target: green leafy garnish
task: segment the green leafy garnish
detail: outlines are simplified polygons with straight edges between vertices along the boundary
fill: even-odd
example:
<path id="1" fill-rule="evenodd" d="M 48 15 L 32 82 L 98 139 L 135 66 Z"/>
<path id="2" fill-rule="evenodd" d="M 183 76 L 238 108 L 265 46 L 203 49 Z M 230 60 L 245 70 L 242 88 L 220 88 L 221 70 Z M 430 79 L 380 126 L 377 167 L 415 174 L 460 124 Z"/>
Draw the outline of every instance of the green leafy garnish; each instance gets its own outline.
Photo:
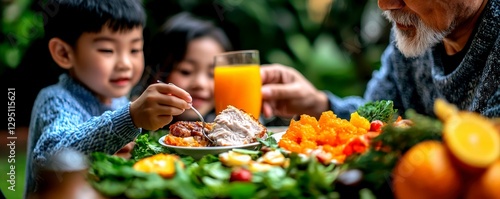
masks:
<path id="1" fill-rule="evenodd" d="M 218 162 L 219 160 L 220 159 L 216 156 L 211 154 L 210 154 L 203 156 L 198 162 L 198 164 L 202 166 L 202 165 L 209 164 L 214 162 Z"/>
<path id="2" fill-rule="evenodd" d="M 394 121 L 395 121 L 395 117 L 397 114 L 397 109 L 394 109 L 394 106 L 393 101 L 387 100 L 381 100 L 379 101 L 369 102 L 362 106 L 357 109 L 357 113 L 361 116 L 365 118 L 369 121 L 379 120 L 386 123 L 390 123 Z"/>
<path id="3" fill-rule="evenodd" d="M 159 153 L 170 153 L 170 151 L 165 147 L 161 146 L 158 142 L 159 138 L 161 137 L 162 133 L 156 132 L 152 133 L 146 133 L 139 135 L 135 142 L 136 142 L 134 148 L 131 153 L 132 154 L 132 158 L 136 161 Z"/>
<path id="4" fill-rule="evenodd" d="M 176 175 L 171 179 L 165 179 L 155 173 L 146 173 L 133 169 L 134 160 L 126 160 L 122 158 L 98 152 L 92 154 L 92 164 L 89 170 L 89 179 L 92 186 L 102 194 L 109 197 L 130 198 L 165 198 L 169 196 L 174 196 L 182 198 L 197 198 L 197 188 L 192 183 L 186 171 L 180 166 L 179 162 L 176 163 Z"/>
<path id="5" fill-rule="evenodd" d="M 232 151 L 243 154 L 252 155 L 256 155 L 260 154 L 260 152 L 255 150 L 242 149 L 236 148 L 234 149 L 232 149 Z"/>
<path id="6" fill-rule="evenodd" d="M 271 136 L 269 136 L 265 139 L 257 138 L 258 141 L 264 146 L 266 146 L 270 148 L 275 149 L 279 148 L 277 141 Z"/>
<path id="7" fill-rule="evenodd" d="M 375 190 L 380 189 L 387 189 L 390 193 L 390 188 L 388 182 L 390 182 L 392 170 L 401 156 L 412 147 L 417 144 L 426 140 L 441 140 L 442 124 L 439 120 L 418 114 L 413 110 L 408 110 L 405 114 L 406 117 L 413 122 L 412 126 L 403 128 L 392 125 L 386 125 L 381 134 L 373 139 L 370 149 L 362 155 L 357 155 L 351 156 L 344 162 L 350 169 L 359 169 L 363 171 L 364 175 L 364 181 L 372 185 Z M 382 147 L 382 149 L 377 149 L 376 147 L 379 143 Z"/>
<path id="8" fill-rule="evenodd" d="M 262 144 L 255 150 L 259 151 L 263 148 L 261 147 L 267 147 L 273 150 L 278 150 L 283 153 L 287 153 L 286 152 L 283 148 L 279 147 L 278 143 L 274 137 L 270 135 L 273 135 L 271 134 L 270 133 L 266 139 L 257 138 L 257 140 Z"/>
<path id="9" fill-rule="evenodd" d="M 442 122 L 436 119 L 428 117 L 417 113 L 413 110 L 408 110 L 405 114 L 408 119 L 414 124 L 407 128 L 399 128 L 392 125 L 388 125 L 384 128 L 382 133 L 373 140 L 375 142 L 382 142 L 382 146 L 389 147 L 391 151 L 398 151 L 402 153 L 406 152 L 410 148 L 420 142 L 427 140 L 441 140 L 442 132 Z"/>

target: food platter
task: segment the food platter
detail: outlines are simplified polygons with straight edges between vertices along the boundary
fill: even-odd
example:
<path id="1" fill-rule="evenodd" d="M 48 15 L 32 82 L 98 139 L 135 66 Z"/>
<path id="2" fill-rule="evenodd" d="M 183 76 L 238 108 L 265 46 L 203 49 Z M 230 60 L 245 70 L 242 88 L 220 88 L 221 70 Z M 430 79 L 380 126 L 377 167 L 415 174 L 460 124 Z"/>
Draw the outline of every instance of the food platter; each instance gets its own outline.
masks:
<path id="1" fill-rule="evenodd" d="M 158 141 L 161 145 L 168 148 L 173 150 L 177 153 L 181 155 L 187 155 L 192 157 L 196 160 L 200 159 L 204 156 L 210 154 L 215 155 L 232 150 L 233 149 L 244 149 L 253 150 L 257 148 L 260 144 L 259 142 L 256 142 L 248 144 L 235 146 L 225 146 L 203 147 L 195 147 L 177 146 L 169 145 L 164 142 L 165 136 L 167 136 L 168 135 L 163 135 Z M 283 132 L 279 133 L 276 133 L 272 135 L 277 141 L 285 133 Z M 266 133 L 262 139 L 266 139 L 267 138 L 267 134 Z"/>
<path id="2" fill-rule="evenodd" d="M 243 149 L 254 150 L 261 143 L 257 142 L 244 145 L 234 146 L 225 146 L 203 147 L 197 147 L 177 146 L 169 145 L 164 142 L 165 136 L 164 134 L 158 141 L 161 145 L 170 149 L 174 150 L 177 154 L 192 156 L 196 160 L 200 159 L 204 156 L 208 154 L 216 155 L 225 152 L 229 151 L 233 149 Z M 287 127 L 268 127 L 267 130 L 269 132 L 275 132 L 271 136 L 278 142 L 286 131 Z M 263 139 L 266 139 L 267 135 L 266 133 Z"/>
<path id="3" fill-rule="evenodd" d="M 450 144 L 442 141 L 444 134 L 449 136 L 468 128 L 480 129 L 484 125 L 483 135 L 490 138 L 483 141 L 500 140 L 500 136 L 492 123 L 478 114 L 462 112 L 452 107 L 441 107 L 438 117 L 452 114 L 452 120 L 443 120 L 424 116 L 409 112 L 407 118 L 395 117 L 396 112 L 391 102 L 388 106 L 386 101 L 377 101 L 363 106 L 357 111 L 351 114 L 350 120 L 339 119 L 330 111 L 324 112 L 318 120 L 305 115 L 287 127 L 266 127 L 266 141 L 246 145 L 223 147 L 185 147 L 171 146 L 164 143 L 165 137 L 171 131 L 152 134 L 143 134 L 138 137 L 133 160 L 127 160 L 100 152 L 92 154 L 93 163 L 90 172 L 94 188 L 109 197 L 146 198 L 258 198 L 351 198 L 363 196 L 371 198 L 408 198 L 416 195 L 420 198 L 437 198 L 444 193 L 450 193 L 448 198 L 457 198 L 457 192 L 452 192 L 462 187 L 474 198 L 485 198 L 491 194 L 492 198 L 500 198 L 496 189 L 488 189 L 499 184 L 498 180 L 493 180 L 500 166 L 499 151 L 500 141 L 496 142 L 496 148 L 491 147 L 485 150 L 494 153 L 482 173 L 467 173 L 473 164 L 477 164 L 477 154 L 454 150 Z M 411 174 L 401 175 L 401 168 L 410 164 L 414 153 L 419 153 L 426 162 Z M 433 173 L 436 167 L 445 168 L 446 178 L 428 180 L 422 173 Z M 468 127 L 447 131 L 442 129 L 446 127 Z M 464 177 L 475 179 L 464 184 L 460 180 Z M 300 140 L 300 149 L 293 148 L 295 140 Z M 442 184 L 444 188 L 434 189 L 436 181 Z M 421 182 L 425 187 L 415 187 L 413 182 Z M 479 131 L 467 131 L 464 133 L 475 134 Z M 369 114 L 374 110 L 379 114 L 374 116 Z M 434 158 L 437 154 L 441 155 L 438 161 Z M 334 144 L 339 147 L 331 149 Z M 423 146 L 425 153 L 421 155 Z"/>

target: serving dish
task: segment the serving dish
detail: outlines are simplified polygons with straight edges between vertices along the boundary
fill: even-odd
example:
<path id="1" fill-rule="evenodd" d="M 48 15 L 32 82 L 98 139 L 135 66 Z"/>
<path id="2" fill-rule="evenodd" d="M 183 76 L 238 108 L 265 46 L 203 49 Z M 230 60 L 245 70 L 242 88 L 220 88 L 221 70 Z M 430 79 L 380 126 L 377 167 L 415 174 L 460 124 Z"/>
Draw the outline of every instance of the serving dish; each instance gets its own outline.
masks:
<path id="1" fill-rule="evenodd" d="M 177 153 L 181 155 L 187 155 L 192 157 L 196 160 L 200 159 L 204 156 L 210 154 L 215 155 L 232 150 L 233 149 L 244 149 L 253 150 L 257 148 L 260 144 L 259 142 L 256 142 L 248 144 L 243 145 L 231 146 L 224 146 L 202 147 L 193 147 L 177 146 L 169 145 L 164 142 L 164 140 L 167 135 L 161 137 L 158 141 L 161 145 L 168 148 L 173 150 Z M 267 139 L 267 134 L 265 134 L 263 138 L 263 139 Z"/>

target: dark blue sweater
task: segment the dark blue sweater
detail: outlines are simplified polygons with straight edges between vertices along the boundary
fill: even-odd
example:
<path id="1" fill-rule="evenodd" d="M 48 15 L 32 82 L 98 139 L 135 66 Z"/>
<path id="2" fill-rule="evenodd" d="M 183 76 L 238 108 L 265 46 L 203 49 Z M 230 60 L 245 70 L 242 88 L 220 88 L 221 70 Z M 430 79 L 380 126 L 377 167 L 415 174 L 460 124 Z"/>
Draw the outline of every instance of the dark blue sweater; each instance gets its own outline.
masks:
<path id="1" fill-rule="evenodd" d="M 87 89 L 75 81 L 69 76 L 64 74 L 60 76 L 58 83 L 43 89 L 39 92 L 32 111 L 30 127 L 29 131 L 26 182 L 26 189 L 25 194 L 35 191 L 36 186 L 36 171 L 39 169 L 49 167 L 50 160 L 55 154 L 65 150 L 73 149 L 86 155 L 96 151 L 104 152 L 109 154 L 113 154 L 140 134 L 141 130 L 135 127 L 130 116 L 129 109 L 129 101 L 126 97 L 114 98 L 110 106 L 104 105 Z M 64 165 L 55 165 L 64 170 Z"/>
<path id="2" fill-rule="evenodd" d="M 369 82 L 363 98 L 359 97 L 352 97 L 340 98 L 328 92 L 330 100 L 330 107 L 339 117 L 348 118 L 350 113 L 355 111 L 357 107 L 369 101 L 386 99 L 394 101 L 395 107 L 400 110 L 400 114 L 409 109 L 413 109 L 422 114 L 434 116 L 433 107 L 436 98 L 442 98 L 458 106 L 459 109 L 477 112 L 489 117 L 500 117 L 500 9 L 499 0 L 490 0 L 483 11 L 482 18 L 478 19 L 477 32 L 470 37 L 471 43 L 465 56 L 457 68 L 449 74 L 445 74 L 440 56 L 443 52 L 436 47 L 429 49 L 423 56 L 416 58 L 405 58 L 395 46 L 393 37 L 391 43 L 382 55 L 382 65 L 379 71 L 375 72 Z"/>

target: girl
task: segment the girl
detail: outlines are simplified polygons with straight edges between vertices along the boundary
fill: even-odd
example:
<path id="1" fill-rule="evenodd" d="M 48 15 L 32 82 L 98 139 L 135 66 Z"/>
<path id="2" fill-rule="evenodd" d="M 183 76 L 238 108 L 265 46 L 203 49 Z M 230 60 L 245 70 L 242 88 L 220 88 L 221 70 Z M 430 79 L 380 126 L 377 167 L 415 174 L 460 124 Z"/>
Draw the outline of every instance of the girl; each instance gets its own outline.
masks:
<path id="1" fill-rule="evenodd" d="M 188 92 L 192 98 L 192 104 L 204 117 L 207 122 L 212 122 L 215 117 L 214 104 L 214 84 L 213 80 L 214 60 L 215 55 L 231 50 L 231 45 L 227 37 L 223 31 L 208 21 L 201 20 L 188 13 L 184 12 L 176 15 L 169 19 L 152 38 L 149 50 L 146 55 L 146 67 L 142 80 L 134 89 L 132 93 L 132 98 L 141 94 L 148 85 L 155 83 L 159 80 L 168 83 L 172 83 Z M 178 116 L 175 116 L 171 124 L 177 121 L 199 120 L 196 114 L 189 110 Z"/>

